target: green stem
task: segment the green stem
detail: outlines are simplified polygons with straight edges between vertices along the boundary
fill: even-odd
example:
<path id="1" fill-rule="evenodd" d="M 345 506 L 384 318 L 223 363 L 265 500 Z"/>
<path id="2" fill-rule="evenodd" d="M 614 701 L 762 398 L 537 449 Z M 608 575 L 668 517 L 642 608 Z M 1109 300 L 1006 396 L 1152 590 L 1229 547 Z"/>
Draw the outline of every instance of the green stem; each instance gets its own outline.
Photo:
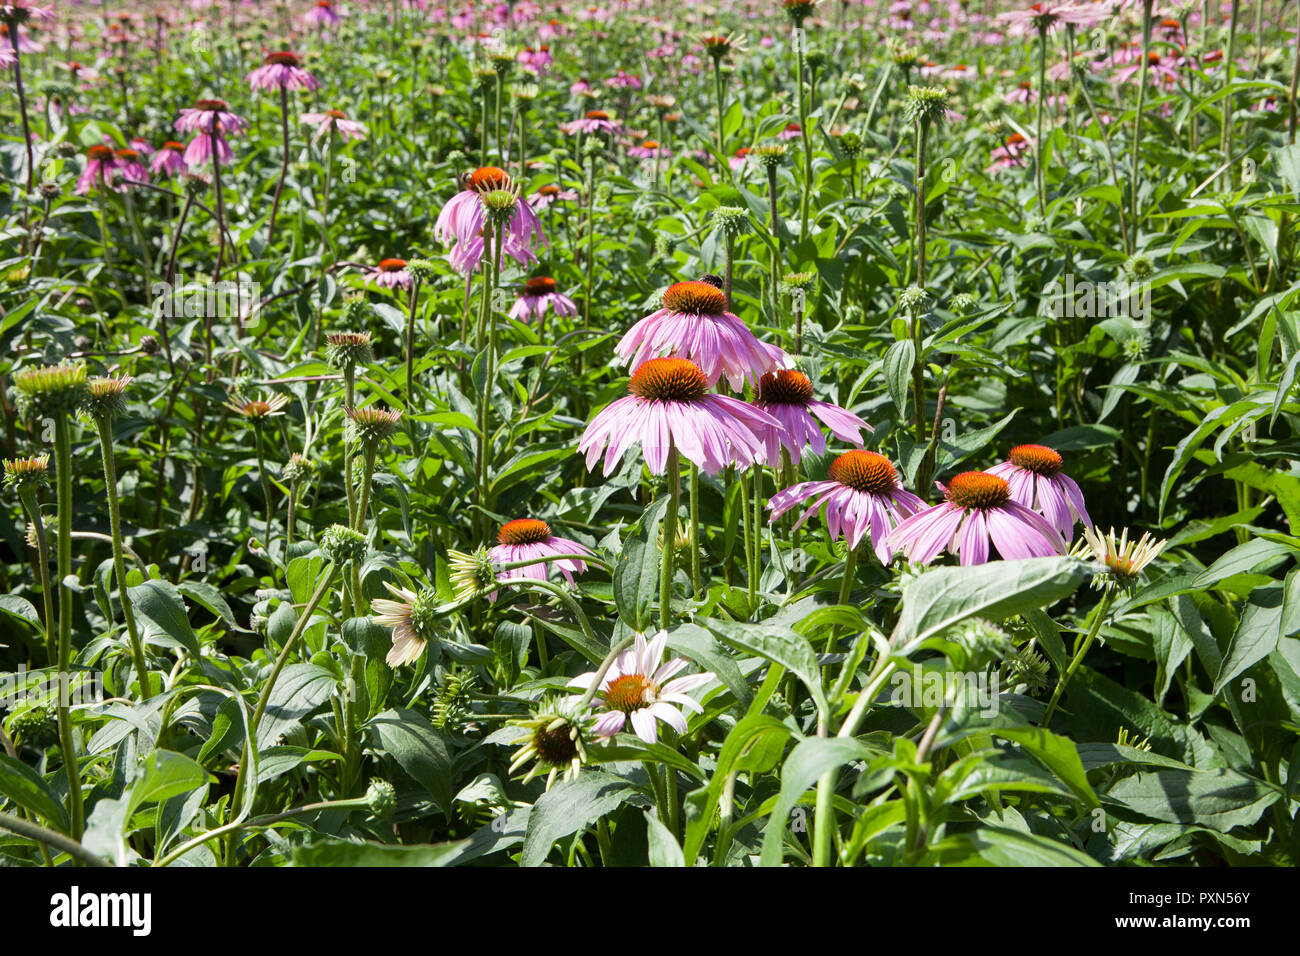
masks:
<path id="1" fill-rule="evenodd" d="M 249 740 L 256 748 L 258 727 L 269 701 L 271 693 L 296 644 L 312 615 L 332 585 L 338 565 L 331 561 L 322 574 L 315 590 L 282 648 L 262 689 L 248 726 L 228 816 L 228 824 L 232 826 L 226 852 L 227 865 L 233 864 L 235 847 L 239 828 L 236 824 L 236 817 L 241 807 L 243 793 L 249 758 Z"/>
<path id="2" fill-rule="evenodd" d="M 57 666 L 58 657 L 57 636 L 57 625 L 55 621 L 55 605 L 49 575 L 49 555 L 48 540 L 33 490 L 29 487 L 20 490 L 20 499 L 32 528 L 36 541 L 38 568 L 43 600 L 43 622 L 47 652 L 47 666 Z"/>
<path id="3" fill-rule="evenodd" d="M 1106 591 L 1096 609 L 1089 630 L 1084 639 L 1078 646 L 1066 670 L 1061 676 L 1044 713 L 1040 726 L 1046 730 L 1068 683 L 1081 665 L 1085 656 L 1095 639 L 1114 599 L 1114 591 Z"/>
<path id="4" fill-rule="evenodd" d="M 106 416 L 96 419 L 100 442 L 108 503 L 113 552 L 115 576 L 129 638 L 130 647 L 140 685 L 142 699 L 147 700 L 151 695 L 149 672 L 142 642 L 138 630 L 133 607 L 128 595 L 114 454 L 111 421 Z"/>
<path id="5" fill-rule="evenodd" d="M 680 477 L 679 454 L 677 448 L 670 440 L 666 473 L 668 483 L 669 503 L 663 519 L 663 542 L 661 554 L 660 603 L 660 627 L 665 630 L 669 628 L 671 621 L 671 599 L 678 512 L 680 505 Z"/>
<path id="6" fill-rule="evenodd" d="M 65 683 L 71 660 L 71 629 L 73 594 L 66 582 L 71 574 L 71 523 L 73 506 L 71 472 L 70 430 L 67 414 L 59 414 L 55 420 L 55 442 L 58 532 L 57 537 L 57 573 L 60 584 L 58 630 L 58 676 L 57 709 L 60 741 L 67 779 L 72 838 L 80 842 L 84 826 L 80 773 Z"/>

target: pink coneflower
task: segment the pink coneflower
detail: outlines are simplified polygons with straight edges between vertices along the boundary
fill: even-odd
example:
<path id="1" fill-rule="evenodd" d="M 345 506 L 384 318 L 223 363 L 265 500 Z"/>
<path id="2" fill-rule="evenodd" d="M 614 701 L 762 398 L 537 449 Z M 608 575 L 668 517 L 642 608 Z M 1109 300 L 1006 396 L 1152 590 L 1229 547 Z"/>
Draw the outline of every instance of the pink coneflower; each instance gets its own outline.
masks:
<path id="1" fill-rule="evenodd" d="M 790 365 L 790 358 L 782 349 L 759 341 L 738 317 L 728 311 L 725 292 L 706 281 L 685 281 L 670 286 L 663 295 L 661 308 L 638 322 L 624 335 L 615 350 L 620 359 L 633 370 L 652 357 L 674 356 L 688 358 L 702 369 L 711 387 L 725 376 L 733 390 L 739 391 L 747 380 L 755 384 L 764 373 Z"/>
<path id="2" fill-rule="evenodd" d="M 747 147 L 743 147 L 736 150 L 735 154 L 728 158 L 728 165 L 732 171 L 739 171 L 745 167 L 747 163 L 747 158 L 751 152 L 751 148 Z"/>
<path id="3" fill-rule="evenodd" d="M 549 70 L 552 63 L 552 55 L 548 46 L 543 45 L 539 48 L 526 47 L 516 55 L 516 59 L 526 71 L 539 75 L 545 75 Z"/>
<path id="4" fill-rule="evenodd" d="M 912 514 L 887 535 L 884 543 L 918 564 L 928 564 L 945 549 L 959 557 L 962 565 L 983 564 L 990 559 L 990 541 L 1004 560 L 1065 554 L 1066 546 L 1061 537 L 1043 517 L 1011 498 L 1008 482 L 1002 478 L 985 472 L 971 471 L 956 475 L 946 487 L 936 482 L 945 495 L 945 502 Z"/>
<path id="5" fill-rule="evenodd" d="M 528 198 L 528 203 L 536 210 L 544 209 L 560 200 L 571 201 L 578 199 L 578 193 L 574 190 L 564 190 L 559 185 L 548 184 L 538 188 L 537 192 Z"/>
<path id="6" fill-rule="evenodd" d="M 535 318 L 544 319 L 549 308 L 553 308 L 557 316 L 571 317 L 576 314 L 576 306 L 572 299 L 558 292 L 555 280 L 548 277 L 535 277 L 527 279 L 519 298 L 509 312 L 510 317 L 520 321 L 529 322 Z"/>
<path id="7" fill-rule="evenodd" d="M 998 22 L 1009 24 L 1011 32 L 1022 35 L 1052 30 L 1062 24 L 1070 24 L 1087 26 L 1097 22 L 1105 15 L 1100 5 L 1085 4 L 1071 5 L 1038 2 L 1023 10 L 1002 13 L 996 18 Z"/>
<path id="8" fill-rule="evenodd" d="M 407 270 L 407 260 L 399 258 L 387 258 L 380 261 L 378 265 L 367 273 L 364 280 L 366 284 L 374 284 L 384 288 L 409 290 L 414 282 L 413 277 Z"/>
<path id="9" fill-rule="evenodd" d="M 825 504 L 828 530 L 832 538 L 843 536 L 851 549 L 856 547 L 868 533 L 873 549 L 883 565 L 892 561 L 893 551 L 886 543 L 886 536 L 904 520 L 925 507 L 922 499 L 901 488 L 894 467 L 888 459 L 874 452 L 854 450 L 840 455 L 831 463 L 828 480 L 803 482 L 782 490 L 772 497 L 767 505 L 773 522 L 799 504 L 810 504 L 794 525 L 795 530 L 800 527 Z"/>
<path id="10" fill-rule="evenodd" d="M 990 164 L 985 171 L 990 171 L 1002 168 L 1025 165 L 1021 158 L 1032 150 L 1033 142 L 1019 133 L 1014 133 L 1005 140 L 1003 145 L 993 150 L 990 156 Z"/>
<path id="11" fill-rule="evenodd" d="M 588 80 L 584 77 L 580 77 L 570 86 L 569 91 L 570 95 L 575 96 L 583 95 L 590 92 L 592 88 Z"/>
<path id="12" fill-rule="evenodd" d="M 187 132 L 196 134 L 185 150 L 184 161 L 188 167 L 201 166 L 213 157 L 212 131 L 216 131 L 216 154 L 215 161 L 219 164 L 228 164 L 234 156 L 223 134 L 242 137 L 248 126 L 247 121 L 228 110 L 225 101 L 214 99 L 198 100 L 193 108 L 182 109 L 174 125 L 177 132 Z"/>
<path id="13" fill-rule="evenodd" d="M 783 140 L 790 140 L 802 137 L 802 128 L 800 124 L 794 122 L 790 122 L 777 134 L 777 138 Z"/>
<path id="14" fill-rule="evenodd" d="M 1080 521 L 1086 527 L 1093 525 L 1085 507 L 1083 495 L 1077 483 L 1062 472 L 1063 461 L 1060 454 L 1046 445 L 1026 444 L 1011 448 L 1007 461 L 988 469 L 988 473 L 1006 479 L 1012 500 L 1038 512 L 1067 540 L 1071 537 L 1075 521 Z"/>
<path id="15" fill-rule="evenodd" d="M 297 90 L 317 90 L 320 85 L 318 80 L 309 72 L 301 66 L 301 59 L 298 54 L 287 51 L 277 51 L 266 54 L 263 65 L 248 74 L 247 79 L 253 89 L 271 92 L 282 89 Z"/>
<path id="16" fill-rule="evenodd" d="M 620 69 L 615 76 L 607 78 L 603 81 L 605 86 L 612 89 L 631 89 L 638 90 L 642 88 L 642 83 L 639 78 Z"/>
<path id="17" fill-rule="evenodd" d="M 302 113 L 301 122 L 317 128 L 311 142 L 316 143 L 321 137 L 332 131 L 337 132 L 341 139 L 345 141 L 352 139 L 361 140 L 367 135 L 366 127 L 357 121 L 349 120 L 342 111 L 332 109 L 321 113 Z"/>
<path id="18" fill-rule="evenodd" d="M 1009 104 L 1020 103 L 1030 104 L 1036 101 L 1037 95 L 1030 82 L 1021 82 L 1017 86 L 1004 95 L 1004 102 Z"/>
<path id="19" fill-rule="evenodd" d="M 54 16 L 52 9 L 35 5 L 26 0 L 8 0 L 0 6 L 0 21 L 6 26 L 11 23 L 24 24 L 32 20 L 52 20 Z"/>
<path id="20" fill-rule="evenodd" d="M 570 136 L 580 133 L 587 134 L 602 132 L 607 132 L 615 136 L 623 135 L 624 131 L 622 127 L 611 119 L 607 112 L 599 110 L 591 110 L 586 113 L 583 118 L 561 124 L 559 129 Z"/>
<path id="21" fill-rule="evenodd" d="M 652 474 L 664 474 L 671 446 L 707 474 L 719 474 L 729 463 L 744 467 L 760 459 L 763 447 L 755 432 L 778 424 L 771 415 L 735 398 L 711 393 L 705 373 L 693 362 L 680 358 L 651 358 L 640 365 L 629 381 L 629 395 L 610 404 L 589 422 L 577 450 L 586 455 L 587 468 L 593 469 L 604 448 L 604 475 L 610 476 L 630 446 L 640 441 L 645 461 Z"/>
<path id="22" fill-rule="evenodd" d="M 506 171 L 488 165 L 462 177 L 462 189 L 444 205 L 435 223 L 435 234 L 445 243 L 455 243 L 451 253 L 451 262 L 458 271 L 467 274 L 475 270 L 485 250 L 483 232 L 488 219 L 480 198 L 486 193 L 514 189 L 512 182 Z M 535 211 L 529 203 L 517 202 L 505 233 L 503 251 L 522 264 L 526 265 L 536 260 L 531 248 L 535 240 L 543 244 L 547 242 Z"/>
<path id="23" fill-rule="evenodd" d="M 816 420 L 821 421 L 839 440 L 861 447 L 863 443 L 861 428 L 870 433 L 874 430 L 868 423 L 844 409 L 830 403 L 814 400 L 812 383 L 806 375 L 796 370 L 782 369 L 762 375 L 755 404 L 780 422 L 779 428 L 765 430 L 761 435 L 764 441 L 766 464 L 774 468 L 781 462 L 780 451 L 784 447 L 794 464 L 800 462 L 803 447 L 810 446 L 815 454 L 820 455 L 826 450 L 826 440 Z"/>
<path id="24" fill-rule="evenodd" d="M 589 548 L 575 541 L 554 535 L 546 522 L 535 519 L 516 519 L 505 523 L 498 532 L 498 544 L 487 553 L 493 565 L 503 565 L 530 559 L 557 555 L 594 554 Z M 503 583 L 511 579 L 547 580 L 549 567 L 553 565 L 569 584 L 573 585 L 573 575 L 584 573 L 587 567 L 583 560 L 563 558 L 518 568 L 496 571 L 496 578 Z M 497 591 L 488 595 L 488 600 L 495 600 Z"/>
<path id="25" fill-rule="evenodd" d="M 329 0 L 318 0 L 304 16 L 304 20 L 308 23 L 324 27 L 336 25 L 340 22 L 340 17 Z"/>
<path id="26" fill-rule="evenodd" d="M 138 182 L 147 182 L 149 177 L 148 169 L 139 151 L 131 148 L 123 148 L 115 151 L 114 160 L 117 170 L 121 172 L 126 179 Z"/>
<path id="27" fill-rule="evenodd" d="M 685 658 L 673 658 L 661 664 L 666 645 L 667 632 L 661 631 L 648 642 L 642 634 L 636 634 L 634 646 L 618 656 L 602 679 L 595 697 L 605 708 L 591 728 L 598 737 L 609 738 L 624 729 L 629 720 L 636 735 L 650 744 L 657 740 L 657 721 L 661 720 L 679 733 L 687 733 L 687 723 L 680 707 L 703 713 L 702 705 L 685 694 L 711 681 L 714 675 L 710 672 L 673 677 L 690 664 Z M 588 672 L 572 679 L 568 686 L 587 691 L 596 680 L 597 672 Z"/>
<path id="28" fill-rule="evenodd" d="M 116 167 L 114 151 L 109 145 L 95 144 L 86 150 L 87 163 L 75 186 L 75 193 L 85 195 L 95 188 L 112 188 L 110 176 Z"/>
<path id="29" fill-rule="evenodd" d="M 155 174 L 166 176 L 176 176 L 181 174 L 187 169 L 183 157 L 185 145 L 176 141 L 166 141 L 153 155 L 150 161 L 150 171 Z"/>
<path id="30" fill-rule="evenodd" d="M 1163 58 L 1156 51 L 1150 51 L 1147 56 L 1148 81 L 1154 85 L 1172 86 L 1177 80 L 1179 73 L 1175 60 Z M 1134 61 L 1115 70 L 1110 80 L 1114 83 L 1124 83 L 1140 75 L 1142 58 L 1140 53 Z"/>
<path id="31" fill-rule="evenodd" d="M 660 145 L 656 140 L 645 139 L 639 145 L 628 148 L 628 155 L 642 159 L 652 159 L 658 157 L 666 158 L 672 155 L 671 151 Z"/>

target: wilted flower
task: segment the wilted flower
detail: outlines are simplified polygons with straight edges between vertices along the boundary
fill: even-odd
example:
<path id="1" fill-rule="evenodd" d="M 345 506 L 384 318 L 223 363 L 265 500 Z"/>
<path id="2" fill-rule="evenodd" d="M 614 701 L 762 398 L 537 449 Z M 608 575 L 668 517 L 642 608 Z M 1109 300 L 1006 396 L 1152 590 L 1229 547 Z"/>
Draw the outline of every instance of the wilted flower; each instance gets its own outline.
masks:
<path id="1" fill-rule="evenodd" d="M 544 701 L 535 714 L 527 718 L 510 720 L 507 724 L 526 730 L 527 734 L 514 741 L 519 747 L 512 756 L 509 772 L 513 773 L 532 760 L 533 764 L 521 782 L 526 783 L 543 773 L 547 774 L 546 789 L 550 788 L 557 775 L 563 774 L 565 780 L 576 777 L 586 757 L 586 751 L 582 719 L 577 710 L 578 698 L 553 696 Z"/>
<path id="2" fill-rule="evenodd" d="M 386 663 L 393 668 L 415 661 L 424 651 L 429 642 L 436 640 L 435 622 L 437 618 L 438 596 L 433 588 L 424 588 L 417 592 L 384 583 L 386 588 L 397 600 L 377 598 L 372 601 L 372 619 L 375 623 L 392 629 L 392 647 L 386 657 Z"/>
<path id="3" fill-rule="evenodd" d="M 34 415 L 41 418 L 72 414 L 81 404 L 85 397 L 87 372 L 86 366 L 61 364 L 28 369 L 18 373 L 14 379 L 18 405 L 24 416 Z"/>
<path id="4" fill-rule="evenodd" d="M 3 461 L 3 482 L 5 487 L 20 491 L 41 486 L 48 482 L 49 454 Z"/>
<path id="5" fill-rule="evenodd" d="M 1091 557 L 1100 565 L 1099 586 L 1107 590 L 1131 591 L 1136 584 L 1141 573 L 1161 553 L 1167 541 L 1153 538 L 1149 533 L 1143 533 L 1140 539 L 1130 542 L 1128 528 L 1124 529 L 1122 535 L 1117 539 L 1113 528 L 1104 536 L 1095 528 L 1085 526 L 1083 530 L 1083 540 L 1078 543 L 1072 553 L 1081 558 Z"/>

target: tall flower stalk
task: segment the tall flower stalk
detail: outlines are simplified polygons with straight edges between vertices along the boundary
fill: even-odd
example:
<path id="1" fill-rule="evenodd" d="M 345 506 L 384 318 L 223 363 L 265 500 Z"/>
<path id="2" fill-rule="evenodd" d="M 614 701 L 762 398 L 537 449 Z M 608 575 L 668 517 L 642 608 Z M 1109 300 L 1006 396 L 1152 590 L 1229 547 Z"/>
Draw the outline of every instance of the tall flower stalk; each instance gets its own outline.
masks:
<path id="1" fill-rule="evenodd" d="M 37 570 L 43 601 L 42 618 L 48 666 L 56 666 L 58 653 L 57 642 L 57 629 L 54 621 L 55 607 L 49 575 L 49 556 L 48 539 L 36 497 L 36 489 L 48 482 L 49 455 L 45 454 L 29 458 L 4 461 L 4 484 L 16 490 L 31 532 L 29 538 L 37 553 Z"/>
<path id="2" fill-rule="evenodd" d="M 85 366 L 67 364 L 29 369 L 14 378 L 20 407 L 26 417 L 40 423 L 53 421 L 57 512 L 57 574 L 59 583 L 57 669 L 58 680 L 57 713 L 60 743 L 67 780 L 71 837 L 80 840 L 84 825 L 80 774 L 66 686 L 71 662 L 71 641 L 73 592 L 67 583 L 72 573 L 72 517 L 73 505 L 70 420 L 87 395 Z"/>
<path id="3" fill-rule="evenodd" d="M 133 607 L 128 594 L 113 442 L 112 423 L 125 409 L 124 393 L 131 380 L 130 376 L 96 378 L 89 383 L 84 410 L 94 423 L 98 432 L 104 473 L 113 551 L 114 571 L 121 602 L 133 661 L 139 682 L 142 698 L 147 700 L 152 694 L 149 678 L 149 670 Z"/>

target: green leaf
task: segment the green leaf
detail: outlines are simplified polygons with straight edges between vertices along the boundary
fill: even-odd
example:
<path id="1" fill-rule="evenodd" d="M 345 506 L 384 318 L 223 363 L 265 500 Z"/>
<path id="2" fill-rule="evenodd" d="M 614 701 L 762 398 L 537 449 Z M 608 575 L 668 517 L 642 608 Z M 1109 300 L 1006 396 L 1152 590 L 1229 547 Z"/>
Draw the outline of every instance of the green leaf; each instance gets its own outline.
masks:
<path id="1" fill-rule="evenodd" d="M 1237 826 L 1253 825 L 1268 807 L 1282 797 L 1281 791 L 1266 786 L 1263 782 L 1228 769 L 1205 771 L 1160 770 L 1123 778 L 1112 787 L 1107 795 L 1109 801 L 1146 817 L 1165 822 L 1203 825 L 1220 832 L 1227 832 Z"/>
<path id="2" fill-rule="evenodd" d="M 469 841 L 465 840 L 436 844 L 390 845 L 366 841 L 361 842 L 328 839 L 306 846 L 294 847 L 289 864 L 295 867 L 440 867 L 454 863 L 456 855 Z"/>
<path id="3" fill-rule="evenodd" d="M 649 860 L 651 867 L 682 867 L 686 865 L 682 849 L 673 835 L 661 821 L 653 810 L 646 810 L 645 815 L 647 830 Z"/>
<path id="4" fill-rule="evenodd" d="M 915 346 L 912 340 L 904 339 L 891 345 L 884 356 L 883 364 L 888 392 L 897 410 L 900 419 L 906 416 L 907 398 L 907 390 L 915 359 Z"/>
<path id="5" fill-rule="evenodd" d="M 1087 780 L 1085 771 L 1074 743 L 1069 739 L 1037 727 L 990 727 L 991 734 L 1018 744 L 1040 761 L 1081 800 L 1090 806 L 1099 806 L 1098 797 Z"/>
<path id="6" fill-rule="evenodd" d="M 902 655 L 967 618 L 979 616 L 996 622 L 1030 609 L 1048 606 L 1073 592 L 1089 575 L 1088 565 L 1067 555 L 1052 557 L 992 562 L 980 566 L 940 568 L 928 571 L 913 579 L 903 590 L 903 608 L 891 641 Z"/>
<path id="7" fill-rule="evenodd" d="M 530 813 L 520 861 L 523 867 L 541 866 L 556 840 L 582 830 L 622 804 L 624 796 L 632 787 L 628 782 L 607 773 L 583 773 L 576 778 L 558 783 L 537 800 Z"/>
<path id="8" fill-rule="evenodd" d="M 200 644 L 188 620 L 188 614 L 183 598 L 175 586 L 166 581 L 154 579 L 127 589 L 130 601 L 141 619 L 143 639 L 166 646 L 184 649 L 196 658 L 201 656 Z"/>
<path id="9" fill-rule="evenodd" d="M 624 542 L 623 550 L 616 560 L 612 576 L 614 601 L 622 619 L 634 630 L 645 631 L 654 623 L 651 610 L 658 592 L 660 567 L 659 527 L 671 498 L 665 494 L 648 506 Z"/>
<path id="10" fill-rule="evenodd" d="M 761 854 L 761 866 L 776 866 L 780 864 L 785 830 L 791 810 L 801 798 L 823 774 L 855 760 L 872 758 L 874 754 L 865 744 L 853 738 L 843 737 L 813 737 L 802 740 L 789 755 L 782 769 L 781 788 L 764 833 Z"/>
<path id="11" fill-rule="evenodd" d="M 703 618 L 698 621 L 724 643 L 779 664 L 801 679 L 812 695 L 820 713 L 825 714 L 829 708 L 822 682 L 816 654 L 806 638 L 789 628 L 766 623 L 759 624 L 710 618 Z"/>
<path id="12" fill-rule="evenodd" d="M 272 691 L 265 711 L 257 728 L 257 745 L 260 750 L 275 742 L 276 738 L 290 730 L 331 696 L 338 684 L 333 672 L 312 663 L 295 663 L 285 667 Z"/>
<path id="13" fill-rule="evenodd" d="M 1070 846 L 1035 834 L 995 827 L 983 826 L 978 829 L 949 838 L 930 847 L 930 855 L 942 866 L 1047 867 L 1074 866 L 1099 867 L 1100 863 Z"/>
<path id="14" fill-rule="evenodd" d="M 394 708 L 379 714 L 368 725 L 376 731 L 382 748 L 391 755 L 410 776 L 423 785 L 443 812 L 449 812 L 452 801 L 451 764 L 446 744 L 438 730 L 425 718 L 416 712 L 400 708 Z"/>
<path id="15" fill-rule="evenodd" d="M 1214 683 L 1212 693 L 1216 695 L 1239 674 L 1266 657 L 1276 648 L 1281 635 L 1284 596 L 1282 586 L 1271 586 L 1254 591 L 1244 609 Z"/>
<path id="16" fill-rule="evenodd" d="M 25 764 L 4 754 L 0 754 L 0 795 L 43 819 L 55 829 L 65 833 L 69 831 L 70 822 L 59 798 L 38 772 Z"/>
<path id="17" fill-rule="evenodd" d="M 179 795 L 189 793 L 202 786 L 217 781 L 202 766 L 183 754 L 165 750 L 156 750 L 143 761 L 139 774 L 131 788 L 130 801 L 132 811 L 142 805 L 149 803 L 162 802 Z"/>
<path id="18" fill-rule="evenodd" d="M 666 647 L 683 655 L 711 672 L 728 688 L 741 708 L 748 708 L 752 695 L 750 689 L 734 658 L 723 649 L 704 628 L 689 622 L 674 629 L 667 634 Z"/>

